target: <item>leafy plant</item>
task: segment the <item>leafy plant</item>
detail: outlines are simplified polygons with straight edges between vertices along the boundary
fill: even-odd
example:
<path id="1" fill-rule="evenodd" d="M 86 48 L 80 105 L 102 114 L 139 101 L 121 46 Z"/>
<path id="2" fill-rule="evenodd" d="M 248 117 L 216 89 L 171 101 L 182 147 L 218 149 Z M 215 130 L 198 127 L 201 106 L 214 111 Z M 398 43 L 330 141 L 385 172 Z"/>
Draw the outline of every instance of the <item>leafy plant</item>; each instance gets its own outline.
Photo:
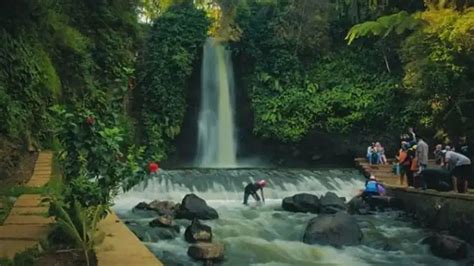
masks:
<path id="1" fill-rule="evenodd" d="M 108 208 L 106 205 L 99 205 L 88 207 L 82 207 L 78 201 L 72 202 L 70 208 L 65 208 L 60 201 L 52 201 L 50 207 L 50 212 L 55 213 L 56 224 L 54 225 L 61 229 L 64 234 L 73 239 L 76 247 L 81 249 L 86 259 L 87 265 L 90 265 L 89 255 L 93 251 L 94 247 L 102 242 L 105 237 L 104 233 L 98 230 L 98 225 Z"/>
<path id="2" fill-rule="evenodd" d="M 124 131 L 120 123 L 112 118 L 97 116 L 87 109 L 81 109 L 74 112 L 69 112 L 57 105 L 53 110 L 57 121 L 56 133 L 62 148 L 59 156 L 62 162 L 65 179 L 68 185 L 68 200 L 79 200 L 85 207 L 93 204 L 108 203 L 124 183 L 130 184 L 141 181 L 146 175 L 144 168 L 143 150 L 125 142 Z"/>

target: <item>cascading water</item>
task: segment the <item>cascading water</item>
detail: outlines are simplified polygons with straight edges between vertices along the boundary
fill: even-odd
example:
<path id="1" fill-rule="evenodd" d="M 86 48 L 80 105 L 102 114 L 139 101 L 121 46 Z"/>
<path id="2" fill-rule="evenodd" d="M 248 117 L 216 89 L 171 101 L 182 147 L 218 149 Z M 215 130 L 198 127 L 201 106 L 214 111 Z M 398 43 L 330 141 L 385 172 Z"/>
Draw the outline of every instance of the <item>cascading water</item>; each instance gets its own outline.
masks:
<path id="1" fill-rule="evenodd" d="M 226 248 L 224 265 L 371 265 L 458 265 L 453 261 L 439 259 L 431 254 L 427 245 L 420 244 L 421 240 L 427 236 L 428 232 L 414 227 L 408 220 L 400 218 L 400 212 L 387 212 L 374 215 L 365 215 L 355 216 L 362 229 L 364 236 L 361 245 L 337 249 L 329 246 L 307 245 L 301 242 L 305 226 L 315 214 L 285 212 L 281 210 L 281 199 L 299 193 L 312 193 L 320 196 L 330 190 L 347 199 L 353 197 L 364 184 L 362 176 L 356 170 L 342 169 L 325 170 L 311 169 L 187 169 L 163 171 L 157 176 L 138 185 L 130 191 L 116 198 L 114 209 L 121 218 L 131 222 L 127 225 L 138 234 L 145 235 L 142 239 L 150 250 L 166 265 L 203 265 L 190 259 L 186 253 L 189 245 L 184 239 L 184 230 L 191 222 L 186 220 L 175 220 L 181 229 L 181 233 L 169 239 L 152 240 L 158 229 L 149 227 L 148 223 L 155 217 L 132 211 L 133 206 L 142 201 L 149 202 L 156 199 L 179 202 L 187 193 L 194 193 L 203 199 L 219 213 L 219 220 L 203 221 L 212 227 L 213 241 L 224 243 Z M 253 200 L 248 207 L 242 204 L 243 188 L 248 182 L 252 182 L 263 177 L 270 182 L 265 189 L 266 204 L 259 206 Z"/>
<path id="2" fill-rule="evenodd" d="M 233 167 L 237 166 L 236 157 L 236 142 L 235 138 L 233 110 L 234 102 L 234 80 L 230 52 L 226 50 L 224 46 L 216 40 L 212 38 L 208 38 L 203 49 L 203 57 L 201 77 L 201 85 L 202 89 L 200 110 L 198 124 L 198 143 L 196 161 L 199 167 Z"/>

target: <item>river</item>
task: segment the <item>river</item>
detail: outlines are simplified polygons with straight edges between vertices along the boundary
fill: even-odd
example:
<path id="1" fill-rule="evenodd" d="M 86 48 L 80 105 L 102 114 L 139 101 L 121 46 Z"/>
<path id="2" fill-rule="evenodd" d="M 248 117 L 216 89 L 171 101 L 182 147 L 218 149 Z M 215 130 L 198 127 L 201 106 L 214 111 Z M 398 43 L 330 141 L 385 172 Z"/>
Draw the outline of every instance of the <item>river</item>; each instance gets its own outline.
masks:
<path id="1" fill-rule="evenodd" d="M 178 202 L 188 193 L 194 193 L 206 200 L 209 205 L 217 210 L 220 216 L 218 220 L 204 222 L 213 228 L 214 241 L 224 242 L 226 248 L 224 265 L 449 265 L 457 265 L 454 261 L 439 259 L 431 254 L 427 245 L 422 245 L 421 241 L 429 235 L 428 231 L 414 226 L 411 220 L 398 211 L 391 211 L 365 216 L 355 216 L 363 231 L 364 237 L 361 245 L 337 249 L 329 246 L 307 245 L 301 241 L 307 222 L 316 214 L 292 213 L 281 210 L 281 198 L 303 192 L 321 195 L 330 190 L 349 201 L 363 186 L 363 178 L 355 169 L 191 169 L 162 171 L 159 175 L 137 186 L 130 191 L 118 196 L 114 209 L 122 219 L 147 224 L 151 218 L 138 216 L 130 210 L 140 201 L 167 200 Z M 146 242 L 147 247 L 166 265 L 202 265 L 191 260 L 186 254 L 189 244 L 184 241 L 184 230 L 189 221 L 183 220 L 178 222 L 181 226 L 181 233 L 176 239 L 159 241 L 155 243 Z M 261 206 L 252 202 L 249 207 L 242 204 L 243 188 L 247 183 L 263 178 L 270 182 L 265 190 L 266 204 Z"/>

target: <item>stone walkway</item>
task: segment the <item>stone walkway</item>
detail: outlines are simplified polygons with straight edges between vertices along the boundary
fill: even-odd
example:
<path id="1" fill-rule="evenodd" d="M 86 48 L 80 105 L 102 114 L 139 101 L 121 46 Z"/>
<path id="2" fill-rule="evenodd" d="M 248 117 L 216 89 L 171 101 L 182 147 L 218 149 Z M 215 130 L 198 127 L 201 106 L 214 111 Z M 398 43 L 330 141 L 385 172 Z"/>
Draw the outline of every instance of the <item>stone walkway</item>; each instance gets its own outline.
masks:
<path id="1" fill-rule="evenodd" d="M 97 246 L 95 250 L 99 266 L 147 266 L 159 266 L 163 265 L 155 256 L 128 228 L 116 215 L 113 211 L 99 224 L 99 230 L 103 231 L 106 235 L 104 240 L 101 244 Z"/>
<path id="2" fill-rule="evenodd" d="M 33 194 L 23 194 L 15 202 L 8 216 L 4 222 L 0 227 L 0 257 L 12 259 L 16 253 L 23 251 L 38 244 L 40 240 L 46 238 L 48 231 L 48 225 L 54 221 L 51 217 L 46 217 L 48 207 L 46 203 L 43 203 L 41 195 Z M 42 151 L 39 155 L 35 165 L 33 175 L 26 185 L 32 187 L 40 187 L 45 185 L 50 179 L 52 169 L 52 152 L 48 151 Z"/>

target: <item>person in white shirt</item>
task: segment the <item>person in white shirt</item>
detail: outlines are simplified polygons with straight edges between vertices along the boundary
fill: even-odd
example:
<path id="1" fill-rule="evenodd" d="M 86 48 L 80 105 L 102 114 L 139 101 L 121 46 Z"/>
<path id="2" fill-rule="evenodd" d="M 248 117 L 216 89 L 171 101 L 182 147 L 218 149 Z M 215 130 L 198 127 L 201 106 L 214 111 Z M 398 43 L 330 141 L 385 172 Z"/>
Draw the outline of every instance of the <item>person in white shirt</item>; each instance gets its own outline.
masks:
<path id="1" fill-rule="evenodd" d="M 458 193 L 458 179 L 463 185 L 463 191 L 460 192 L 464 193 L 467 192 L 468 184 L 468 180 L 472 174 L 471 165 L 471 160 L 467 157 L 462 154 L 452 151 L 443 151 L 445 164 L 449 168 L 447 169 L 452 169 L 451 176 L 452 174 L 453 190 Z"/>

